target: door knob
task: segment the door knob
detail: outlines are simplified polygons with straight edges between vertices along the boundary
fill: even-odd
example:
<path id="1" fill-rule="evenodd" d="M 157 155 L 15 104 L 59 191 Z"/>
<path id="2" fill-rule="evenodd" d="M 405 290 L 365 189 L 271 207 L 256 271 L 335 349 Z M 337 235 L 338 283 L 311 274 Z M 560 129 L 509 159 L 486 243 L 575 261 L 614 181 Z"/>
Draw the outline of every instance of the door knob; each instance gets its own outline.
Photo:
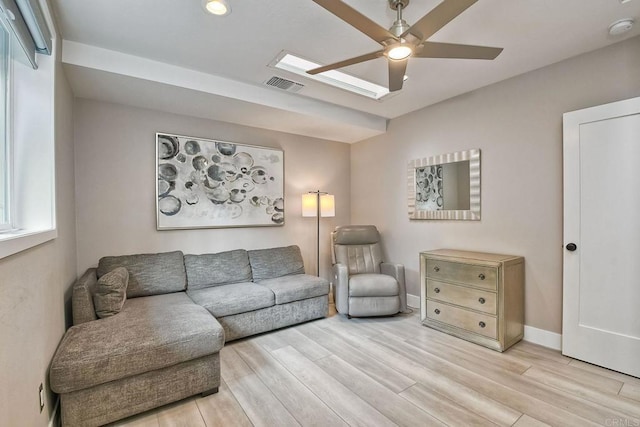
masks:
<path id="1" fill-rule="evenodd" d="M 575 251 L 577 249 L 577 245 L 574 243 L 570 243 L 566 245 L 566 249 L 569 251 Z"/>

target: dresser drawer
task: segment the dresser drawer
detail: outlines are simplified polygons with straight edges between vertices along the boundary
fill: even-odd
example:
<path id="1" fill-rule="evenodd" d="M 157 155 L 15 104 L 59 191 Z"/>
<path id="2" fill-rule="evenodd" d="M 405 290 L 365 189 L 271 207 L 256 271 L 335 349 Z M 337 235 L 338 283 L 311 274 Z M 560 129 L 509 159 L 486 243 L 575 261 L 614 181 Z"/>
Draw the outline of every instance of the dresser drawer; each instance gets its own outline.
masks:
<path id="1" fill-rule="evenodd" d="M 497 297 L 496 293 L 486 291 L 478 289 L 455 285 L 428 279 L 427 282 L 427 296 L 428 298 L 461 306 L 494 315 L 497 314 L 496 308 L 497 306 Z"/>
<path id="2" fill-rule="evenodd" d="M 432 259 L 428 259 L 426 265 L 426 276 L 432 279 L 450 281 L 467 284 L 485 289 L 493 290 L 497 290 L 497 268 L 470 264 L 466 264 Z"/>
<path id="3" fill-rule="evenodd" d="M 459 308 L 428 299 L 426 303 L 427 305 L 427 318 L 441 322 L 479 334 L 493 339 L 497 339 L 497 322 L 496 318 L 488 315 L 482 314 Z"/>

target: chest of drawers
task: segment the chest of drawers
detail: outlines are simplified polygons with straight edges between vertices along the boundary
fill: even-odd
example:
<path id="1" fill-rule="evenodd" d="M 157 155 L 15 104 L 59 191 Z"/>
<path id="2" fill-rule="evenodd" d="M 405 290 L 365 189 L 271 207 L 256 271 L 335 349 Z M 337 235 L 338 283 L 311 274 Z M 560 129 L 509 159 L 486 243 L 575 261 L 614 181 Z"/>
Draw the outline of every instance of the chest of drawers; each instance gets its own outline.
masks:
<path id="1" fill-rule="evenodd" d="M 503 351 L 523 338 L 524 330 L 524 257 L 441 249 L 420 253 L 421 284 L 421 320 L 424 325 L 498 351 Z"/>

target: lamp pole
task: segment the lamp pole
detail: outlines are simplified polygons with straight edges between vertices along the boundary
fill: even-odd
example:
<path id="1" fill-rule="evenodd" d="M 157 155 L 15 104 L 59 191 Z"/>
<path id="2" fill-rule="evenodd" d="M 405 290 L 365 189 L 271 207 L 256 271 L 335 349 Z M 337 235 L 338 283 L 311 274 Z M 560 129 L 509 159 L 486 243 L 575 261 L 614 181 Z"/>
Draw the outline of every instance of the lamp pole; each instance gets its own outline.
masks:
<path id="1" fill-rule="evenodd" d="M 324 194 L 329 194 L 318 190 L 314 192 L 309 193 L 316 193 L 316 203 L 317 213 L 316 217 L 317 225 L 317 251 L 316 249 L 317 257 L 317 275 L 319 278 L 320 265 L 319 267 L 320 257 L 319 251 L 320 231 L 320 221 L 321 211 L 320 200 L 320 196 Z"/>
<path id="2" fill-rule="evenodd" d="M 335 217 L 335 201 L 333 195 L 318 190 L 316 191 L 310 191 L 302 195 L 302 217 L 316 217 L 316 237 L 317 241 L 316 250 L 316 273 L 319 278 L 320 274 L 320 217 Z"/>

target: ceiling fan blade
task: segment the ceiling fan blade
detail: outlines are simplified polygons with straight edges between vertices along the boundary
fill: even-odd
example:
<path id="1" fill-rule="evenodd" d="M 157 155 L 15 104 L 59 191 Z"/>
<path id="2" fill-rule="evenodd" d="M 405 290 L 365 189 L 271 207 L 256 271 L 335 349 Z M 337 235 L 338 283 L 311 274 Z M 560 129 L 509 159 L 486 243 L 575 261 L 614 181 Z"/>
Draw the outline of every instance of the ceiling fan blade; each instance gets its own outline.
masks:
<path id="1" fill-rule="evenodd" d="M 406 58 L 402 60 L 394 60 L 390 59 L 388 60 L 389 66 L 389 91 L 391 92 L 400 90 L 403 86 L 404 78 L 409 58 Z"/>
<path id="2" fill-rule="evenodd" d="M 381 44 L 385 41 L 391 39 L 397 39 L 394 35 L 384 28 L 340 0 L 313 0 L 313 1 L 371 38 Z"/>
<path id="3" fill-rule="evenodd" d="M 445 0 L 433 9 L 408 29 L 401 37 L 405 37 L 409 33 L 422 40 L 426 40 L 463 12 L 478 0 Z"/>
<path id="4" fill-rule="evenodd" d="M 328 71 L 363 62 L 377 58 L 383 56 L 384 51 L 378 51 L 352 58 L 335 63 L 313 69 L 306 72 L 313 75 Z"/>
<path id="5" fill-rule="evenodd" d="M 425 58 L 443 58 L 466 59 L 479 59 L 494 60 L 503 50 L 503 48 L 456 44 L 432 42 L 425 42 L 423 46 L 419 51 L 414 53 L 412 57 Z"/>

